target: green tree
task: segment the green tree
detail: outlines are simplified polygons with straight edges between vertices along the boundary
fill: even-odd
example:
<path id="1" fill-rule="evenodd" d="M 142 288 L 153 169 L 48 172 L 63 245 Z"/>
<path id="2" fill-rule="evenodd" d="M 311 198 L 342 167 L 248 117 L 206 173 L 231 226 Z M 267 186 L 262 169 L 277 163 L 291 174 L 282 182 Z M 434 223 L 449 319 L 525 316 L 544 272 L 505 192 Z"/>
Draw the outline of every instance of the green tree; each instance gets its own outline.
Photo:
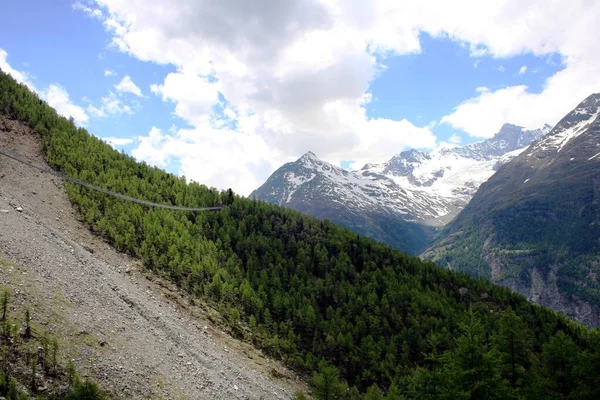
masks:
<path id="1" fill-rule="evenodd" d="M 573 370 L 579 356 L 579 349 L 572 340 L 564 332 L 560 331 L 551 338 L 548 342 L 544 344 L 542 354 L 542 367 L 546 380 L 545 384 L 549 396 L 553 398 L 567 398 L 575 386 Z"/>
<path id="2" fill-rule="evenodd" d="M 345 391 L 346 387 L 340 380 L 338 370 L 324 361 L 319 364 L 319 371 L 314 373 L 313 377 L 314 393 L 316 400 L 330 400 L 339 399 Z"/>
<path id="3" fill-rule="evenodd" d="M 509 380 L 512 388 L 515 389 L 523 384 L 523 380 L 531 363 L 533 339 L 529 331 L 526 327 L 522 319 L 509 307 L 503 314 L 499 322 L 499 327 L 498 332 L 494 337 L 494 344 L 500 355 L 501 369 L 504 377 Z"/>
<path id="4" fill-rule="evenodd" d="M 469 310 L 466 321 L 460 324 L 461 335 L 456 339 L 455 348 L 451 351 L 447 351 L 444 355 L 444 361 L 447 365 L 449 374 L 452 382 L 457 388 L 462 388 L 470 399 L 504 399 L 508 397 L 508 391 L 501 378 L 498 360 L 498 352 L 486 340 L 482 323 L 473 310 Z"/>
<path id="5" fill-rule="evenodd" d="M 581 356 L 579 361 L 574 368 L 575 379 L 580 384 L 571 396 L 575 400 L 594 399 L 600 399 L 600 328 L 595 328 L 590 334 L 590 347 Z"/>
<path id="6" fill-rule="evenodd" d="M 1 321 L 6 321 L 7 317 L 8 306 L 9 300 L 9 294 L 8 290 L 4 290 L 1 301 L 2 313 Z"/>

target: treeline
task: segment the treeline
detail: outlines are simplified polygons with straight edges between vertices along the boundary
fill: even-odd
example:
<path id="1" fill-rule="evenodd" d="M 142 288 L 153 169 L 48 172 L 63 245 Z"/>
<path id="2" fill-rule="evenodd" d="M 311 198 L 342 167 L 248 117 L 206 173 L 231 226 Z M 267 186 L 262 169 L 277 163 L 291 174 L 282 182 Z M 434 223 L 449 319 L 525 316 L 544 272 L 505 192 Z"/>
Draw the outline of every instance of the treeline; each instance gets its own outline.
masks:
<path id="1" fill-rule="evenodd" d="M 221 192 L 153 168 L 120 153 L 61 116 L 22 85 L 3 73 L 0 77 L 0 111 L 35 128 L 40 135 L 48 163 L 66 174 L 114 191 L 160 203 L 192 207 L 224 203 L 229 206 L 219 212 L 193 213 L 147 208 L 67 183 L 68 194 L 91 229 L 106 238 L 117 248 L 142 259 L 147 268 L 177 283 L 183 289 L 220 309 L 235 333 L 244 336 L 300 371 L 314 375 L 316 398 L 358 397 L 361 392 L 368 398 L 403 398 L 481 398 L 480 393 L 505 398 L 539 398 L 534 392 L 541 390 L 556 398 L 584 396 L 588 387 L 599 387 L 598 376 L 579 370 L 592 365 L 585 360 L 599 356 L 594 333 L 552 311 L 532 305 L 509 290 L 423 262 L 324 221 L 304 216 L 297 212 Z M 502 330 L 519 329 L 519 337 L 527 338 L 526 354 L 506 356 L 506 343 L 510 335 Z M 567 362 L 569 373 L 561 377 L 562 387 L 552 386 L 556 380 L 544 363 L 552 363 L 555 346 L 569 350 L 556 353 L 556 361 Z"/>

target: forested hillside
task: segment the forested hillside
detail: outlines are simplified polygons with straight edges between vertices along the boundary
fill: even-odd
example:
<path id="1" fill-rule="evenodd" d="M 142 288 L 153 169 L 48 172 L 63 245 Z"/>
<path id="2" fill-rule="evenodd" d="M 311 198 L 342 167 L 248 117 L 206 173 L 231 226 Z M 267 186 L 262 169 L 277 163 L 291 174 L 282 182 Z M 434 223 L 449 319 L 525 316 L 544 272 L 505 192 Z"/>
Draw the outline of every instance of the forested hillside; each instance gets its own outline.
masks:
<path id="1" fill-rule="evenodd" d="M 359 398 L 362 392 L 370 399 L 385 398 L 390 399 L 413 398 L 563 398 L 584 399 L 597 397 L 600 386 L 600 332 L 591 331 L 550 310 L 531 305 L 507 289 L 426 263 L 327 222 L 304 216 L 297 212 L 213 190 L 134 161 L 59 115 L 34 94 L 7 75 L 0 74 L 0 112 L 28 123 L 40 133 L 48 162 L 63 173 L 114 191 L 163 204 L 198 207 L 222 203 L 227 207 L 217 212 L 180 212 L 141 206 L 67 183 L 69 195 L 89 227 L 119 249 L 142 259 L 147 269 L 168 278 L 192 295 L 219 308 L 235 334 L 250 340 L 309 376 L 314 373 L 315 398 Z"/>
<path id="2" fill-rule="evenodd" d="M 600 208 L 599 197 L 600 162 L 599 156 L 600 136 L 600 94 L 590 96 L 564 117 L 549 134 L 531 146 L 511 162 L 503 166 L 482 186 L 461 214 L 444 229 L 424 257 L 451 268 L 489 279 L 521 293 L 534 302 L 556 309 L 581 322 L 593 326 L 600 326 L 600 266 L 598 262 L 600 255 Z"/>

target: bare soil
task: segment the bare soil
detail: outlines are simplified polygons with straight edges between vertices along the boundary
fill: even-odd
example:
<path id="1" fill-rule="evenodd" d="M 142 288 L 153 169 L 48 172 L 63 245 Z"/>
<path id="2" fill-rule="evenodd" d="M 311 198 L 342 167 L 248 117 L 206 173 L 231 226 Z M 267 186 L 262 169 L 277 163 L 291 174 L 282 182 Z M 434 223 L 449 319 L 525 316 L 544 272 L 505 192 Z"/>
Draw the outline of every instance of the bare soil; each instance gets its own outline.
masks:
<path id="1" fill-rule="evenodd" d="M 0 285 L 8 286 L 13 294 L 13 307 L 16 311 L 26 305 L 32 309 L 32 320 L 41 325 L 59 339 L 63 360 L 67 357 L 73 359 L 79 373 L 94 380 L 114 397 L 132 399 L 290 399 L 297 390 L 306 390 L 306 384 L 292 372 L 250 345 L 233 338 L 209 321 L 210 310 L 196 305 L 171 285 L 155 277 L 147 277 L 138 261 L 117 251 L 87 229 L 70 203 L 61 180 L 49 174 L 38 171 L 0 155 Z M 37 134 L 21 123 L 0 116 L 0 148 L 9 153 L 23 157 L 40 166 L 46 166 Z"/>

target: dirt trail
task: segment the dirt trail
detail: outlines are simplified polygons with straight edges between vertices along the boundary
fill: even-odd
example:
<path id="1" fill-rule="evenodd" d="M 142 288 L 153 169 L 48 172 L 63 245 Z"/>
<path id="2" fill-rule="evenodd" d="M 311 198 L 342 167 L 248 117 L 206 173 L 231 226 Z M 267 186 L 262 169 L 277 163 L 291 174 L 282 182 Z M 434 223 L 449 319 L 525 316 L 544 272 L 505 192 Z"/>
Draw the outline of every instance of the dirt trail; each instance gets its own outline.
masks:
<path id="1" fill-rule="evenodd" d="M 137 261 L 118 252 L 88 231 L 69 202 L 61 180 L 0 156 L 0 283 L 11 287 L 16 304 L 27 304 L 32 307 L 32 317 L 59 338 L 64 352 L 70 353 L 81 373 L 89 376 L 114 395 L 122 398 L 181 399 L 278 399 L 291 398 L 296 390 L 306 388 L 294 374 L 249 345 L 231 338 L 209 322 L 201 308 L 190 305 L 187 299 L 175 291 L 144 277 Z M 38 165 L 45 165 L 37 136 L 23 124 L 0 117 L 0 148 L 10 153 L 23 156 Z"/>

